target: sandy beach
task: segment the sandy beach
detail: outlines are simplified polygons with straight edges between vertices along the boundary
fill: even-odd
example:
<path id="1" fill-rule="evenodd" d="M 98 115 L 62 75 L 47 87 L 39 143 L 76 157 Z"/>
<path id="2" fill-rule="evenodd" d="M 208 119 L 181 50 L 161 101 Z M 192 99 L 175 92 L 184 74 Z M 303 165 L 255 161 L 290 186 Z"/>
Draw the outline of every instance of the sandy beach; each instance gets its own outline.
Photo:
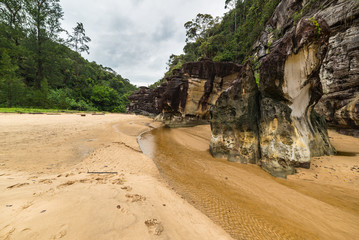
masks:
<path id="1" fill-rule="evenodd" d="M 0 114 L 0 121 L 0 190 L 0 239 L 132 239 L 231 239 L 229 235 L 202 213 L 179 196 L 162 180 L 154 163 L 150 158 L 142 154 L 137 143 L 137 137 L 140 133 L 151 129 L 152 120 L 144 117 L 116 114 L 79 116 L 67 114 L 59 115 L 36 115 Z M 113 172 L 113 174 L 96 174 L 87 172 Z"/>
<path id="2" fill-rule="evenodd" d="M 359 234 L 359 158 L 359 139 L 346 136 L 330 131 L 331 141 L 340 153 L 336 156 L 327 156 L 312 159 L 311 169 L 299 169 L 296 175 L 290 176 L 287 180 L 274 178 L 254 165 L 244 165 L 211 158 L 208 152 L 208 143 L 210 136 L 209 126 L 173 129 L 162 131 L 159 124 L 146 117 L 116 114 L 82 116 L 74 114 L 50 115 L 0 114 L 0 239 L 233 239 L 320 239 L 355 239 Z M 160 147 L 160 154 L 153 153 L 154 160 L 142 153 L 137 141 L 139 134 L 155 128 L 164 143 L 156 142 Z M 165 162 L 183 157 L 183 161 Z M 147 135 L 157 141 L 156 135 Z M 147 144 L 144 149 L 154 147 Z"/>

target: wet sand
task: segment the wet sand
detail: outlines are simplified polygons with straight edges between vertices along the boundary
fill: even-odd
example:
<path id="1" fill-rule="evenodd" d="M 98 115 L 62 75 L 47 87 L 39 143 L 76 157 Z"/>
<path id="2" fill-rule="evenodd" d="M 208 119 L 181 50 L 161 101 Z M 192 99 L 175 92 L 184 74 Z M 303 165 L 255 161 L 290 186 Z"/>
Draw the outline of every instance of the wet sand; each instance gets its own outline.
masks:
<path id="1" fill-rule="evenodd" d="M 312 159 L 311 169 L 298 169 L 297 175 L 289 176 L 287 180 L 275 178 L 264 172 L 257 166 L 229 162 L 223 159 L 213 159 L 209 153 L 208 146 L 210 135 L 209 126 L 199 126 L 192 128 L 173 129 L 163 128 L 155 129 L 150 133 L 144 134 L 140 142 L 141 147 L 146 154 L 153 158 L 159 169 L 161 174 L 178 193 L 185 197 L 189 202 L 208 216 L 236 239 L 358 239 L 359 232 L 359 139 L 346 136 L 330 131 L 331 141 L 339 152 L 339 156 L 327 156 Z"/>
<path id="2" fill-rule="evenodd" d="M 69 114 L 55 115 L 0 114 L 0 239 L 37 239 L 77 239 L 81 240 L 116 239 L 140 240 L 147 239 L 232 239 L 225 231 L 176 193 L 164 182 L 152 160 L 141 152 L 137 142 L 137 137 L 140 133 L 159 126 L 149 118 L 137 116 L 116 114 L 82 116 Z"/>

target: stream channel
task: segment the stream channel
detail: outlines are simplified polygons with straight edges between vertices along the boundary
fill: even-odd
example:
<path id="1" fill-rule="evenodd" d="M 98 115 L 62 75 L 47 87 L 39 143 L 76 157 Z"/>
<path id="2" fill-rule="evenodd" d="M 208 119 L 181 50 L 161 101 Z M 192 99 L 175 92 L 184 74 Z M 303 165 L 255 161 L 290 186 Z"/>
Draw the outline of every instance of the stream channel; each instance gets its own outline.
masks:
<path id="1" fill-rule="evenodd" d="M 154 161 L 163 177 L 173 189 L 191 204 L 201 211 L 236 239 L 281 239 L 316 238 L 310 234 L 296 228 L 280 217 L 275 214 L 275 209 L 269 208 L 259 200 L 267 185 L 283 185 L 278 182 L 283 180 L 273 178 L 255 165 L 246 165 L 230 162 L 225 159 L 214 159 L 209 152 L 210 126 L 198 126 L 200 127 L 175 129 L 162 127 L 142 134 L 138 141 L 142 151 Z M 209 131 L 209 134 L 203 134 L 203 131 Z"/>

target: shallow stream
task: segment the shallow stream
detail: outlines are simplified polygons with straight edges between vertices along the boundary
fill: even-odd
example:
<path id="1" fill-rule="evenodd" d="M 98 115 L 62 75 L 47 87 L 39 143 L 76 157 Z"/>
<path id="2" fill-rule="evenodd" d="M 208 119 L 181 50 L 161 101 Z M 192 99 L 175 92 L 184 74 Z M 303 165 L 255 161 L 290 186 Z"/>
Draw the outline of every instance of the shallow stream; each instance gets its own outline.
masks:
<path id="1" fill-rule="evenodd" d="M 140 147 L 144 153 L 153 159 L 163 177 L 176 192 L 218 224 L 236 239 L 295 239 L 303 237 L 313 237 L 306 233 L 293 228 L 276 216 L 274 210 L 265 208 L 262 201 L 258 201 L 258 188 L 262 181 L 271 181 L 276 183 L 271 176 L 265 173 L 256 165 L 245 165 L 229 162 L 224 159 L 216 159 L 211 156 L 208 149 L 198 146 L 209 146 L 209 139 L 198 132 L 191 133 L 191 129 L 172 129 L 162 127 L 143 134 L 139 140 Z M 186 132 L 186 136 L 182 136 L 184 131 Z"/>

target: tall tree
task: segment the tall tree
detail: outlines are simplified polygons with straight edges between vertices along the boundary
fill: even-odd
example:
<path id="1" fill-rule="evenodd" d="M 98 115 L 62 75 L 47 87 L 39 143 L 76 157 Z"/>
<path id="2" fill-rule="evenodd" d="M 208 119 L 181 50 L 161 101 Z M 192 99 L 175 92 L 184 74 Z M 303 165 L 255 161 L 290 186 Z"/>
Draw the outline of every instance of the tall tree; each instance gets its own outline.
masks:
<path id="1" fill-rule="evenodd" d="M 187 30 L 186 35 L 187 36 L 186 43 L 190 40 L 192 40 L 196 41 L 202 39 L 206 40 L 209 36 L 209 31 L 207 31 L 215 25 L 215 24 L 219 22 L 219 18 L 214 18 L 209 14 L 199 14 L 201 13 L 197 14 L 196 18 L 191 21 L 186 22 L 184 25 L 185 29 Z"/>
<path id="2" fill-rule="evenodd" d="M 86 37 L 85 30 L 83 24 L 78 22 L 76 27 L 74 28 L 73 29 L 73 35 L 70 35 L 69 41 L 70 43 L 70 47 L 72 47 L 77 53 L 81 54 L 83 52 L 87 52 L 85 53 L 89 54 L 89 46 L 86 44 L 92 40 L 87 36 Z M 79 57 L 76 57 L 76 61 L 75 59 L 76 65 L 75 64 L 76 77 L 80 76 L 79 75 Z"/>
<path id="3" fill-rule="evenodd" d="M 37 64 L 36 75 L 34 86 L 37 90 L 41 88 L 41 83 L 44 78 L 44 68 L 45 56 L 44 51 L 47 51 L 44 47 L 45 43 L 49 40 L 58 41 L 58 35 L 62 30 L 60 25 L 60 21 L 63 16 L 63 12 L 58 0 L 27 0 L 25 5 L 27 14 L 29 18 L 30 33 L 35 37 L 36 45 L 36 60 Z"/>
<path id="4" fill-rule="evenodd" d="M 234 10 L 234 33 L 237 29 L 237 13 L 236 8 L 238 0 L 226 0 L 225 3 L 225 9 L 230 8 L 228 9 Z"/>
<path id="5" fill-rule="evenodd" d="M 77 23 L 77 25 L 74 29 L 73 27 L 73 35 L 70 36 L 70 45 L 77 53 L 86 52 L 88 55 L 89 53 L 89 46 L 86 44 L 92 40 L 87 36 L 86 37 L 85 30 L 83 24 L 84 23 Z"/>
<path id="6" fill-rule="evenodd" d="M 21 31 L 20 30 L 24 21 L 24 16 L 23 7 L 24 3 L 23 1 L 15 0 L 0 0 L 0 21 L 7 26 L 8 34 L 8 39 L 12 41 L 18 46 L 19 44 L 19 36 Z"/>

